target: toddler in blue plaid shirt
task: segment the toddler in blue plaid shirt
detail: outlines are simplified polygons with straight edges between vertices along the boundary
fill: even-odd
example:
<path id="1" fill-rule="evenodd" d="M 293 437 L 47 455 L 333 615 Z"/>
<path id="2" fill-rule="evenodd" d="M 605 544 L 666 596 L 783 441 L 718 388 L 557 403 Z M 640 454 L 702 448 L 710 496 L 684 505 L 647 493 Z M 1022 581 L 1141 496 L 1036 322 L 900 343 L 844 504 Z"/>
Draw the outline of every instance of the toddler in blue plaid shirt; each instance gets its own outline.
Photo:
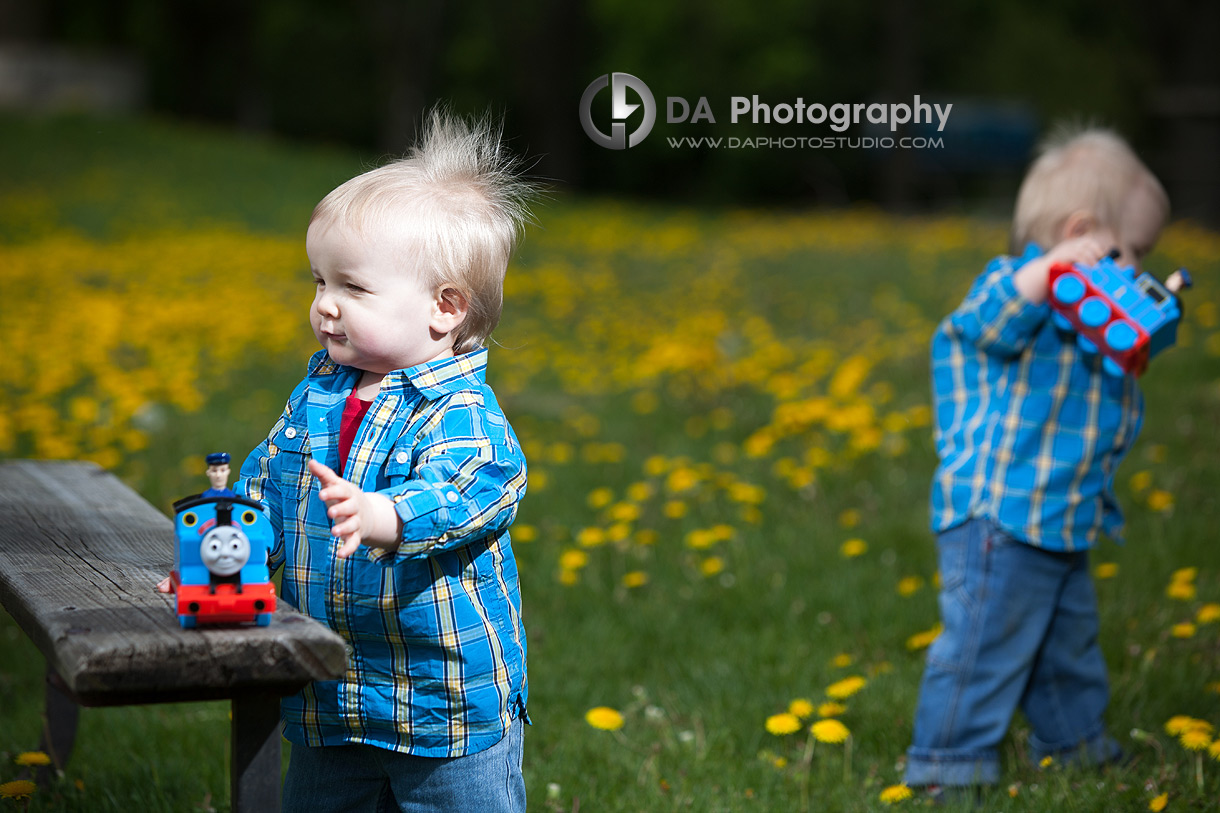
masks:
<path id="1" fill-rule="evenodd" d="M 521 765 L 526 703 L 526 652 L 517 570 L 508 531 L 526 487 L 526 459 L 485 378 L 486 339 L 500 317 L 503 277 L 526 218 L 530 187 L 519 178 L 493 127 L 434 112 L 419 144 L 409 156 L 354 178 L 325 196 L 313 213 L 305 241 L 316 292 L 308 317 L 321 347 L 265 441 L 247 457 L 234 491 L 262 503 L 281 537 L 270 558 L 283 569 L 283 599 L 336 631 L 348 643 L 348 673 L 338 681 L 315 682 L 282 703 L 286 735 L 293 747 L 284 786 L 284 810 L 524 811 L 526 800 Z"/>
<path id="2" fill-rule="evenodd" d="M 1036 762 L 1046 756 L 1104 764 L 1120 756 L 1118 744 L 1106 735 L 1103 717 L 1108 701 L 1107 669 L 1098 643 L 1099 621 L 1087 555 L 1102 533 L 1119 538 L 1123 520 L 1113 492 L 1114 471 L 1136 438 L 1142 423 L 1143 401 L 1134 376 L 1115 377 L 1103 371 L 1101 356 L 1082 354 L 1074 336 L 1055 327 L 1047 304 L 1049 268 L 1058 261 L 1092 265 L 1116 248 L 1119 263 L 1136 266 L 1155 243 L 1168 215 L 1168 200 L 1160 184 L 1121 138 L 1106 130 L 1092 129 L 1053 137 L 1027 173 L 1016 200 L 1011 255 L 995 258 L 975 281 L 962 304 L 939 325 L 931 344 L 938 465 L 931 490 L 932 528 L 936 532 L 941 585 L 939 600 L 943 631 L 928 650 L 904 782 L 940 793 L 946 788 L 988 785 L 999 781 L 998 746 L 1019 706 L 1034 729 L 1029 742 Z"/>

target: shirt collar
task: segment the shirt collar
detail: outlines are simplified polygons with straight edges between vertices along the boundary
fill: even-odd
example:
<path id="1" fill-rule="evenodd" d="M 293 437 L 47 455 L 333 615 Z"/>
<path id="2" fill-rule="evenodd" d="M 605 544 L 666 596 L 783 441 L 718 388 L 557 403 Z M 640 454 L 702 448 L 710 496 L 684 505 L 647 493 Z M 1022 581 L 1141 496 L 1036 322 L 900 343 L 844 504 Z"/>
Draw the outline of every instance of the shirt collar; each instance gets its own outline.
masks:
<path id="1" fill-rule="evenodd" d="M 432 400 L 457 392 L 477 389 L 484 384 L 488 352 L 486 347 L 460 355 L 436 360 L 405 369 L 391 371 L 382 381 L 382 391 L 403 389 L 412 386 L 426 398 Z M 309 366 L 309 378 L 344 373 L 356 373 L 354 369 L 339 364 L 332 360 L 325 350 L 320 350 L 311 358 Z"/>

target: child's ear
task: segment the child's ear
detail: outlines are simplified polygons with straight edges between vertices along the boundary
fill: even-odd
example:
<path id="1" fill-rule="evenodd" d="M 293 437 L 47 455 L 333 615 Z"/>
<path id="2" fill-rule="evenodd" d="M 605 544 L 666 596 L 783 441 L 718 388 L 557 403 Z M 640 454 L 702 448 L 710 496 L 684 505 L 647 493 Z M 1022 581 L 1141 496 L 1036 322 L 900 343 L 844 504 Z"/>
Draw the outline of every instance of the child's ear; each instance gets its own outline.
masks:
<path id="1" fill-rule="evenodd" d="M 1064 223 L 1060 237 L 1063 240 L 1081 237 L 1094 230 L 1098 224 L 1097 220 L 1091 212 L 1084 210 L 1077 210 L 1067 217 Z"/>
<path id="2" fill-rule="evenodd" d="M 447 334 L 458 328 L 466 317 L 469 307 L 469 299 L 458 289 L 450 285 L 443 284 L 436 289 L 432 310 L 432 329 L 441 334 Z"/>

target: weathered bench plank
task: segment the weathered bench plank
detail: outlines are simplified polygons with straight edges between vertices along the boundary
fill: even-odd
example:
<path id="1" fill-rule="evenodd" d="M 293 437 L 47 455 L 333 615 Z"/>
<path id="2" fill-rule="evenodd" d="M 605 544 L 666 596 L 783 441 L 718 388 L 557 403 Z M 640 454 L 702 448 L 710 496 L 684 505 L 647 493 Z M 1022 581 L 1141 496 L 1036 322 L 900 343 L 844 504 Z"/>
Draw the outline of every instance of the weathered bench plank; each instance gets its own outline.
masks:
<path id="1" fill-rule="evenodd" d="M 257 787 L 269 781 L 260 775 L 274 769 L 275 802 L 278 807 L 278 733 L 268 737 L 276 697 L 296 691 L 310 681 L 336 678 L 344 673 L 346 656 L 342 640 L 331 631 L 280 603 L 269 627 L 184 630 L 179 626 L 169 596 L 155 591 L 155 584 L 169 572 L 173 558 L 173 523 L 113 476 L 92 464 L 75 462 L 15 461 L 0 464 L 0 602 L 42 651 L 64 692 L 81 705 L 115 705 L 214 699 L 234 699 L 233 809 L 267 809 Z"/>

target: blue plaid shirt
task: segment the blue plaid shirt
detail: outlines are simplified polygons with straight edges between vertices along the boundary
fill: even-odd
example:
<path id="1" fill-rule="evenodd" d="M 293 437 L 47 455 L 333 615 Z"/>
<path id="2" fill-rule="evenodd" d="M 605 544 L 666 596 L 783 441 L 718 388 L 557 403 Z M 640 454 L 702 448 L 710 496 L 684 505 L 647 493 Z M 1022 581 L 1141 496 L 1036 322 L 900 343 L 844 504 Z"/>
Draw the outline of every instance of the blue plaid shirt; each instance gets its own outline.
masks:
<path id="1" fill-rule="evenodd" d="M 393 500 L 404 525 L 401 546 L 393 552 L 365 547 L 341 561 L 317 483 L 306 468 L 310 457 L 338 470 L 338 431 L 346 399 L 362 372 L 333 363 L 324 350 L 317 353 L 268 437 L 245 461 L 235 490 L 263 504 L 281 538 L 272 553 L 272 567 L 283 566 L 282 598 L 338 633 L 348 645 L 347 674 L 339 681 L 315 682 L 282 703 L 287 739 L 314 746 L 360 742 L 419 756 L 456 757 L 484 750 L 502 739 L 513 719 L 526 713 L 526 643 L 521 618 L 518 572 L 507 532 L 526 488 L 526 463 L 515 436 L 484 379 L 487 351 L 482 350 L 389 373 L 359 428 L 341 476 Z"/>
<path id="2" fill-rule="evenodd" d="M 1112 488 L 1116 468 L 1138 435 L 1143 419 L 1143 399 L 1134 376 L 1116 377 L 1102 373 L 1101 356 L 1082 354 L 1073 335 L 1055 327 L 1048 304 L 1033 305 L 1017 293 L 1012 272 L 1042 253 L 1032 245 L 1021 258 L 999 257 L 988 264 L 961 305 L 940 324 L 932 340 L 932 373 L 937 447 L 940 459 L 931 490 L 932 529 L 939 533 L 972 518 L 988 518 L 1019 540 L 1048 550 L 1071 551 L 1095 546 L 1100 532 L 1120 539 L 1123 519 Z"/>

